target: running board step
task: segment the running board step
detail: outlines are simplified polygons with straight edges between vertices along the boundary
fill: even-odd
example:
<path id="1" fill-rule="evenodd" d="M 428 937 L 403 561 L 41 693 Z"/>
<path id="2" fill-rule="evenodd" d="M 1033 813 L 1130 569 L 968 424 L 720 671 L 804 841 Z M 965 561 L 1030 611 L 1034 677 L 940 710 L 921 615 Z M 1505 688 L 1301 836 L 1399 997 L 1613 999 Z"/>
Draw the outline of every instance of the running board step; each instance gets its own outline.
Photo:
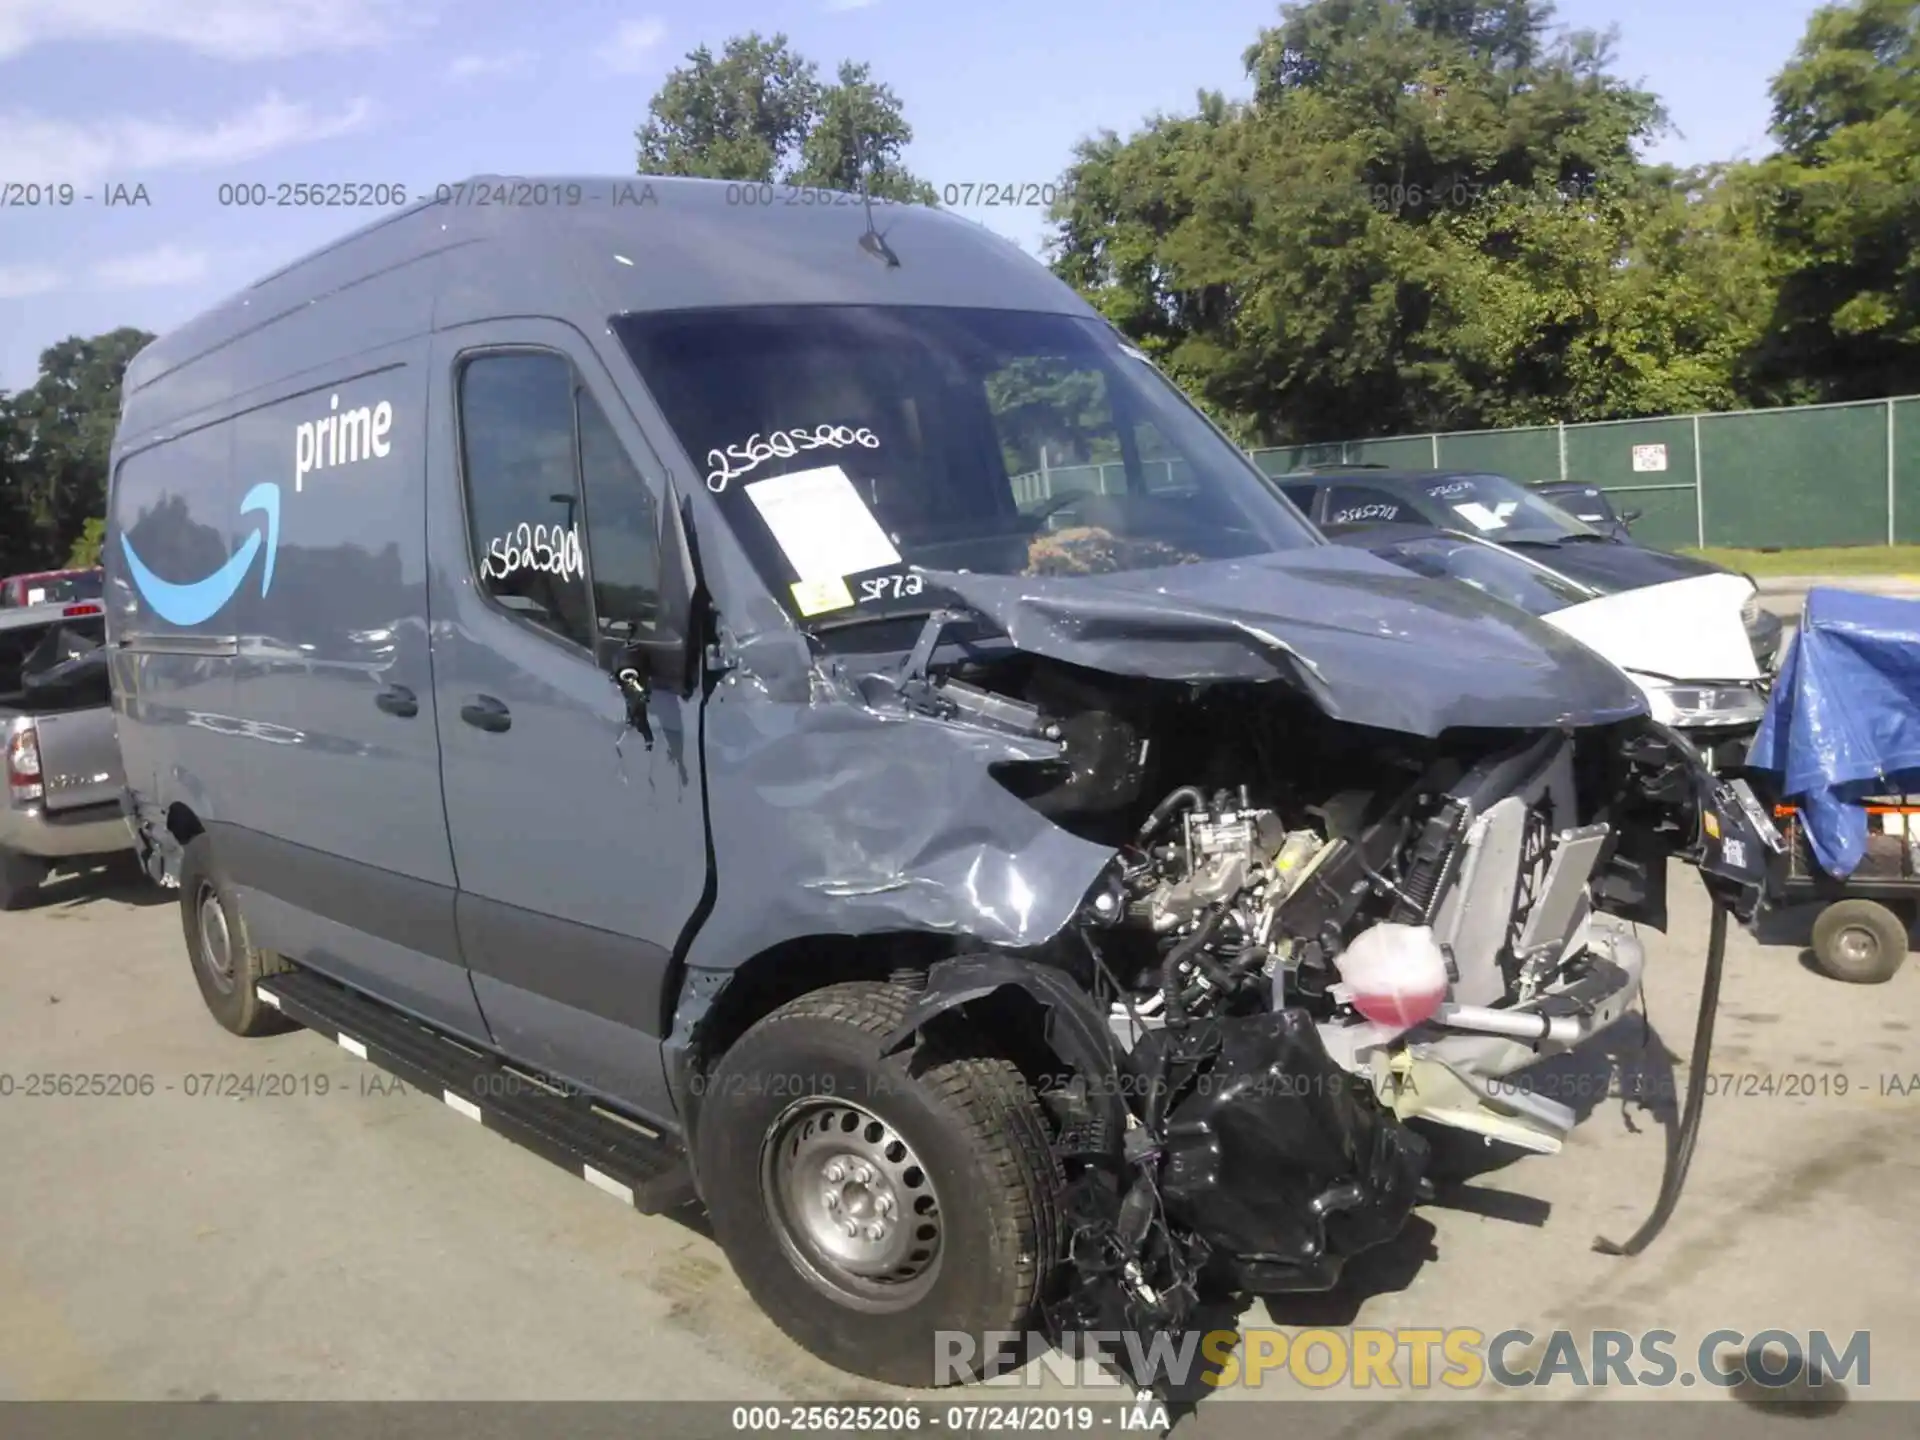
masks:
<path id="1" fill-rule="evenodd" d="M 681 1143 L 637 1121 L 614 1117 L 580 1094 L 567 1094 L 494 1057 L 482 1055 L 391 1008 L 307 969 L 265 976 L 256 986 L 260 1000 L 307 1028 L 333 1039 L 341 1048 L 441 1100 L 453 1110 L 569 1170 L 646 1214 L 659 1213 L 697 1198 Z"/>

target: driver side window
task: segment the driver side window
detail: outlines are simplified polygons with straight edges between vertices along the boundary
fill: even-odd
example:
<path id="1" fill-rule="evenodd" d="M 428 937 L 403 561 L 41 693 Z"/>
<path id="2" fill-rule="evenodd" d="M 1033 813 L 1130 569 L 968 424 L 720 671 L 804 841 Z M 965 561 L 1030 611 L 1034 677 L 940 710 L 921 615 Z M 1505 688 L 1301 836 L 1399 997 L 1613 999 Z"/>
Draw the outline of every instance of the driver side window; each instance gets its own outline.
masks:
<path id="1" fill-rule="evenodd" d="M 579 383 L 570 360 L 552 351 L 515 351 L 480 355 L 465 362 L 458 375 L 460 436 L 473 571 L 478 590 L 500 609 L 590 651 L 599 635 L 625 639 L 657 616 L 659 569 L 658 514 L 653 494 L 592 395 Z"/>

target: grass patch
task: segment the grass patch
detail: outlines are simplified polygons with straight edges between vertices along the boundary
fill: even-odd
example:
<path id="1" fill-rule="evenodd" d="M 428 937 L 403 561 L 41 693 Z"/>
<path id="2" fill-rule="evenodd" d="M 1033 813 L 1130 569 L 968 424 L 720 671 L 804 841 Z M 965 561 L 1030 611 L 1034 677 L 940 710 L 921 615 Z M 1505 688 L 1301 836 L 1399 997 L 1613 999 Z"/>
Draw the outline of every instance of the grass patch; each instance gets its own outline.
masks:
<path id="1" fill-rule="evenodd" d="M 1771 551 L 1724 548 L 1689 549 L 1683 552 L 1756 576 L 1800 576 L 1879 575 L 1920 577 L 1920 545 L 1821 548 Z"/>

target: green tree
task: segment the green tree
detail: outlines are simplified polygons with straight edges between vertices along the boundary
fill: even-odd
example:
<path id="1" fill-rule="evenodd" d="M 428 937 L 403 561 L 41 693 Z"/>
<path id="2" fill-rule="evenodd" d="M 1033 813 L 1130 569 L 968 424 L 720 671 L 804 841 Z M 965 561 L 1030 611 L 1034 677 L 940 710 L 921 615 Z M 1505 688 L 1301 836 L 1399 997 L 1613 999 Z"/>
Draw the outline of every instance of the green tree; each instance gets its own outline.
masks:
<path id="1" fill-rule="evenodd" d="M 705 45 L 689 53 L 686 64 L 670 74 L 649 104 L 649 118 L 636 132 L 639 172 L 859 190 L 863 176 L 872 195 L 932 204 L 933 189 L 906 170 L 902 156 L 913 134 L 893 89 L 873 79 L 868 65 L 844 62 L 833 85 L 821 81 L 817 65 L 793 53 L 783 33 L 766 39 L 754 32 L 728 40 L 717 59 Z"/>
<path id="2" fill-rule="evenodd" d="M 11 397 L 0 390 L 0 575 L 15 573 L 28 568 L 32 539 L 27 498 L 28 482 L 25 465 L 25 437 L 14 415 Z"/>
<path id="3" fill-rule="evenodd" d="M 1777 301 L 1771 324 L 1746 373 L 1752 397 L 1761 402 L 1847 400 L 1920 390 L 1920 46 L 1920 0 L 1858 0 L 1816 11 L 1794 56 L 1773 81 L 1773 133 L 1781 149 L 1741 178 L 1768 244 Z"/>
<path id="4" fill-rule="evenodd" d="M 101 562 L 105 531 L 105 518 L 100 516 L 93 516 L 85 521 L 81 534 L 73 543 L 66 562 L 69 568 L 85 568 L 98 566 Z"/>
<path id="5" fill-rule="evenodd" d="M 902 156 L 914 133 L 892 88 L 872 80 L 867 64 L 843 61 L 838 73 L 838 83 L 824 90 L 810 128 L 801 144 L 799 165 L 787 177 L 795 184 L 853 192 L 860 190 L 863 177 L 870 195 L 932 205 L 936 198 L 932 185 L 910 174 Z"/>
<path id="6" fill-rule="evenodd" d="M 0 501 L 0 511 L 13 510 L 5 533 L 12 535 L 16 524 L 20 538 L 14 542 L 15 566 L 56 567 L 68 558 L 90 521 L 104 517 L 110 450 L 120 411 L 120 386 L 127 364 L 154 336 L 137 329 L 126 327 L 91 338 L 71 337 L 43 351 L 35 384 L 5 399 L 5 416 L 0 421 L 0 456 L 6 467 L 1 488 L 11 497 Z"/>
<path id="7" fill-rule="evenodd" d="M 1155 116 L 1127 140 L 1107 131 L 1080 145 L 1051 218 L 1053 266 L 1245 441 L 1292 442 L 1435 427 L 1620 416 L 1735 399 L 1733 369 L 1765 320 L 1759 244 L 1719 177 L 1647 168 L 1637 150 L 1667 124 L 1658 99 L 1613 75 L 1610 36 L 1553 30 L 1553 7 L 1542 0 L 1315 0 L 1287 6 L 1244 55 L 1254 97 L 1241 105 L 1203 91 L 1191 115 Z M 1750 288 L 1730 293 L 1727 276 L 1739 275 Z"/>

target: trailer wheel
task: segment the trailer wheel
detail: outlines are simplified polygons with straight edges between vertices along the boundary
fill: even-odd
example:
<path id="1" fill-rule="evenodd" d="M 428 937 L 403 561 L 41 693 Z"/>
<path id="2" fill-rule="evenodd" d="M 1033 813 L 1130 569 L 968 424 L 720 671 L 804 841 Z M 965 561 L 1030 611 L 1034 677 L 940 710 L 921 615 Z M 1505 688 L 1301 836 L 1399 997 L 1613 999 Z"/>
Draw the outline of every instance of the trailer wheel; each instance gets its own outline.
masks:
<path id="1" fill-rule="evenodd" d="M 847 983 L 823 988 L 781 1006 L 745 1032 L 704 1080 L 693 1140 L 700 1187 L 714 1230 L 744 1286 L 773 1321 L 801 1346 L 840 1369 L 887 1383 L 922 1388 L 971 1380 L 992 1360 L 990 1332 L 1023 1332 L 1057 1254 L 1060 1171 L 1041 1111 L 1021 1071 L 979 1039 L 882 1058 L 878 1046 L 902 1019 L 911 992 L 883 983 Z"/>
<path id="2" fill-rule="evenodd" d="M 184 935 L 192 968 L 208 1010 L 223 1028 L 247 1038 L 288 1032 L 299 1027 L 259 999 L 256 984 L 262 976 L 287 970 L 286 963 L 252 946 L 240 908 L 230 886 L 214 859 L 210 836 L 196 835 L 184 848 L 179 884 Z"/>
<path id="3" fill-rule="evenodd" d="M 0 911 L 11 911 L 23 908 L 31 902 L 50 869 L 46 861 L 0 848 Z"/>
<path id="4" fill-rule="evenodd" d="M 1887 982 L 1904 962 L 1908 947 L 1908 927 L 1903 918 L 1882 904 L 1866 899 L 1849 899 L 1830 904 L 1817 918 L 1812 929 L 1812 945 L 1819 969 L 1832 978 L 1851 983 L 1871 984 Z"/>

